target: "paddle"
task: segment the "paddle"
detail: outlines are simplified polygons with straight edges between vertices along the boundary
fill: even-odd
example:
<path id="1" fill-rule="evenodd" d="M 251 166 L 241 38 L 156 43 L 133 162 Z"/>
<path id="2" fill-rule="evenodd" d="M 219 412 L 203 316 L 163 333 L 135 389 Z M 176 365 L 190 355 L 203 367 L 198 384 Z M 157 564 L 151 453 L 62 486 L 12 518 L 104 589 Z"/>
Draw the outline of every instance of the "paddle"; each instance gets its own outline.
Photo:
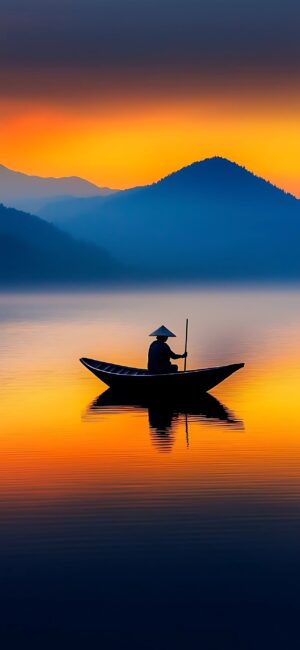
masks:
<path id="1" fill-rule="evenodd" d="M 188 317 L 186 320 L 185 343 L 185 353 L 187 353 L 187 349 L 188 331 Z M 186 371 L 187 357 L 185 357 L 184 360 L 184 371 Z"/>

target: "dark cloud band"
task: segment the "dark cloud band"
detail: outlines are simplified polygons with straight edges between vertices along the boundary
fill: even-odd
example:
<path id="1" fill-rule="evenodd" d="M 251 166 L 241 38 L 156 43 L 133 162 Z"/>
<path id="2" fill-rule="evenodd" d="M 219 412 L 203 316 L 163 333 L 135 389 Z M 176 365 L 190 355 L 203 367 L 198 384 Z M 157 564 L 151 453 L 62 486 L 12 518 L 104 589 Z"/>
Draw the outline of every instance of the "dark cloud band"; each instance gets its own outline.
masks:
<path id="1" fill-rule="evenodd" d="M 166 72 L 177 67 L 205 74 L 223 73 L 229 75 L 243 69 L 297 71 L 300 61 L 300 41 L 299 37 L 300 3 L 296 0 L 222 0 L 183 0 L 176 2 L 172 0 L 26 0 L 2 0 L 0 9 L 1 27 L 0 55 L 3 68 L 29 67 L 33 68 L 48 67 L 93 68 L 101 73 L 106 71 L 157 70 L 161 65 Z"/>

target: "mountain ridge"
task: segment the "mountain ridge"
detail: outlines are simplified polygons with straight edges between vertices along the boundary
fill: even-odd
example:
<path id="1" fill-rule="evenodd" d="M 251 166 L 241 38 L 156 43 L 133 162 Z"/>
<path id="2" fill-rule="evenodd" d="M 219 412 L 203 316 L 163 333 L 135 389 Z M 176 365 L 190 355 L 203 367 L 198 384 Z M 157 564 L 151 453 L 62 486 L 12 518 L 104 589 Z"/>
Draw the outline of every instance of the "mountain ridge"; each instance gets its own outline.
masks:
<path id="1" fill-rule="evenodd" d="M 148 273 L 164 277 L 212 277 L 220 278 L 255 277 L 300 275 L 300 264 L 294 247 L 300 243 L 300 201 L 291 194 L 256 176 L 240 165 L 219 157 L 215 157 L 196 162 L 167 176 L 151 185 L 124 191 L 101 200 L 97 198 L 80 200 L 80 205 L 74 201 L 66 219 L 67 202 L 64 206 L 57 204 L 40 215 L 58 224 L 74 235 L 89 241 L 101 243 L 125 263 L 133 262 Z"/>
<path id="2" fill-rule="evenodd" d="M 29 282 L 34 284 L 59 283 L 101 282 L 113 280 L 117 277 L 121 277 L 123 267 L 114 260 L 107 251 L 92 244 L 76 241 L 72 237 L 55 226 L 37 217 L 0 204 L 0 285 L 25 285 Z"/>
<path id="3" fill-rule="evenodd" d="M 151 184 L 144 187 L 148 187 L 170 181 L 175 178 L 177 179 L 186 172 L 202 167 L 207 166 L 205 167 L 217 166 L 224 169 L 227 168 L 227 169 L 244 171 L 246 175 L 249 175 L 257 180 L 262 182 L 281 192 L 294 198 L 298 201 L 298 198 L 290 192 L 278 186 L 270 181 L 250 170 L 245 166 L 222 156 L 211 156 L 213 157 L 208 157 L 201 160 L 194 161 L 191 163 L 171 172 L 165 176 Z"/>
<path id="4" fill-rule="evenodd" d="M 78 197 L 107 196 L 115 191 L 105 187 L 100 187 L 78 176 L 50 177 L 44 177 L 25 173 L 13 170 L 0 163 L 0 201 L 18 209 L 22 209 L 26 211 L 35 212 L 42 207 L 44 203 L 56 198 L 69 197 Z"/>

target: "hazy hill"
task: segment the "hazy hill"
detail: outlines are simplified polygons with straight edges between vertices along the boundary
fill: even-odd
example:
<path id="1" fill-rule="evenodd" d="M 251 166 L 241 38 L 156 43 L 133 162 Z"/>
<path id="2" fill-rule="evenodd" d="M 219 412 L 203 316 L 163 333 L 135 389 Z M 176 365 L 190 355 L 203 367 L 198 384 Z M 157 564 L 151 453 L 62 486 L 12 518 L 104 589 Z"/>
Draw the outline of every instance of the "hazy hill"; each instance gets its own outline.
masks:
<path id="1" fill-rule="evenodd" d="M 83 282 L 87 281 L 92 282 L 102 281 L 120 277 L 122 269 L 110 256 L 106 251 L 91 244 L 78 242 L 67 234 L 62 232 L 53 225 L 46 222 L 37 217 L 0 205 L 0 285 L 14 284 L 39 283 Z"/>
<path id="2" fill-rule="evenodd" d="M 188 166 L 150 186 L 122 192 L 103 199 L 94 198 L 57 204 L 42 212 L 44 217 L 57 223 L 75 235 L 104 245 L 120 259 L 137 265 L 152 275 L 184 278 L 193 277 L 225 279 L 234 278 L 285 278 L 300 277 L 300 201 L 234 163 L 222 158 L 211 158 Z"/>
<path id="3" fill-rule="evenodd" d="M 36 176 L 32 176 L 11 170 L 0 164 L 0 202 L 21 209 L 33 212 L 37 211 L 46 203 L 51 200 L 61 197 L 81 197 L 104 196 L 108 195 L 113 192 L 108 188 L 101 188 L 89 182 L 78 177 L 52 178 L 44 178 Z"/>

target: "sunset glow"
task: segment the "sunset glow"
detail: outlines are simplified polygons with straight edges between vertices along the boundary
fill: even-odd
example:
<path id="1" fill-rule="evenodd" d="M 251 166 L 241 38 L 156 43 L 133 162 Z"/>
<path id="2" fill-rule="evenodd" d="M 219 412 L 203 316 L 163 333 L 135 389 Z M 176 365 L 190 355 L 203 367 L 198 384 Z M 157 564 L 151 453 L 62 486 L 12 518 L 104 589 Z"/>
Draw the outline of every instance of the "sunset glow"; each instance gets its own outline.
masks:
<path id="1" fill-rule="evenodd" d="M 252 1 L 242 3 L 213 1 L 201 4 L 188 0 L 184 8 L 169 1 L 136 2 L 77 0 L 73 3 L 55 0 L 30 0 L 26 5 L 18 0 L 3 0 L 1 11 L 3 34 L 1 45 L 0 96 L 0 119 L 1 163 L 15 170 L 46 176 L 79 175 L 99 184 L 119 188 L 150 183 L 183 166 L 210 156 L 227 157 L 296 195 L 300 195 L 299 55 L 298 10 L 293 0 L 287 0 L 285 9 L 278 3 Z"/>
<path id="2" fill-rule="evenodd" d="M 224 650 L 274 650 L 299 647 L 300 507 L 300 255 L 300 3 L 293 0 L 21 0 L 0 0 L 0 536 L 1 608 L 0 636 L 3 650 L 101 648 L 115 650 L 182 650 L 197 647 Z"/>
<path id="3" fill-rule="evenodd" d="M 280 187 L 296 195 L 300 195 L 299 174 L 299 158 L 300 124 L 295 103 L 287 107 L 278 101 L 270 116 L 268 109 L 269 99 L 250 105 L 240 97 L 235 101 L 216 96 L 209 99 L 172 100 L 162 99 L 127 101 L 120 98 L 121 108 L 118 100 L 103 103 L 99 100 L 89 107 L 80 104 L 73 106 L 48 104 L 44 102 L 11 100 L 1 103 L 1 118 L 0 130 L 2 163 L 13 169 L 35 175 L 48 176 L 78 175 L 102 186 L 121 188 L 150 183 L 194 161 L 215 155 L 219 155 L 235 161 Z"/>

